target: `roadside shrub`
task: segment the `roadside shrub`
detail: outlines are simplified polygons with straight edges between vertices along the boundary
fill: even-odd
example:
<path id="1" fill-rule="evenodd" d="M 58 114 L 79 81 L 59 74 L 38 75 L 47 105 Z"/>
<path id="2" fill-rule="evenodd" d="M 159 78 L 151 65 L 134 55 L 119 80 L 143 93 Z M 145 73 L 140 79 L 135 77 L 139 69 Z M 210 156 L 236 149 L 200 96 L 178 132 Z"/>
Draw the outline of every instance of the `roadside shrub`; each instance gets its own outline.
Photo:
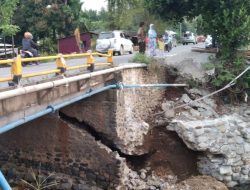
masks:
<path id="1" fill-rule="evenodd" d="M 250 65 L 246 65 L 246 60 L 243 56 L 239 54 L 234 60 L 233 62 L 229 62 L 229 60 L 222 57 L 211 60 L 210 59 L 211 62 L 204 65 L 204 69 L 206 69 L 208 73 L 213 74 L 208 76 L 207 77 L 205 86 L 206 85 L 207 85 L 211 87 L 215 87 L 215 89 L 219 89 L 224 87 L 230 83 L 232 83 L 232 85 L 231 86 L 226 88 L 221 94 L 223 98 L 224 99 L 231 100 L 231 103 L 240 101 L 244 100 L 246 102 L 249 95 L 250 83 L 250 70 L 247 70 L 244 74 L 240 74 L 247 69 Z M 212 71 L 211 73 L 209 72 Z"/>
<path id="2" fill-rule="evenodd" d="M 39 168 L 37 173 L 34 172 L 32 168 L 30 174 L 32 178 L 33 181 L 31 182 L 29 182 L 25 180 L 21 179 L 21 182 L 25 185 L 30 189 L 35 190 L 39 190 L 48 189 L 52 187 L 54 187 L 59 184 L 58 183 L 56 180 L 53 180 L 51 181 L 52 176 L 54 176 L 54 174 L 50 174 L 47 176 L 43 176 L 40 169 L 41 165 L 39 165 Z"/>
<path id="3" fill-rule="evenodd" d="M 55 42 L 50 38 L 43 38 L 45 39 L 41 39 L 40 42 L 40 52 L 42 56 L 53 55 L 57 53 L 57 47 L 56 42 Z"/>
<path id="4" fill-rule="evenodd" d="M 154 60 L 154 59 L 144 54 L 138 53 L 136 53 L 130 61 L 129 59 L 129 62 L 138 63 L 142 63 L 149 64 L 155 61 Z"/>

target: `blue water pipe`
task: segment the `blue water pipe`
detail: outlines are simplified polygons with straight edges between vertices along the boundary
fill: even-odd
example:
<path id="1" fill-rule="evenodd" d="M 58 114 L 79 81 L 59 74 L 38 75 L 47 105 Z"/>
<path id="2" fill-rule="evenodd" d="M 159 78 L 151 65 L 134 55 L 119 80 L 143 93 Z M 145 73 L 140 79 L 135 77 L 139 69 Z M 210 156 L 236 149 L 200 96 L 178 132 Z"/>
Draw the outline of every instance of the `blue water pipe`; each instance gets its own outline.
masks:
<path id="1" fill-rule="evenodd" d="M 89 90 L 89 92 L 83 94 L 70 100 L 57 105 L 51 105 L 46 108 L 46 109 L 32 115 L 28 116 L 25 117 L 13 122 L 6 125 L 2 127 L 0 127 L 0 134 L 4 133 L 18 126 L 23 124 L 40 117 L 45 115 L 49 113 L 52 113 L 61 108 L 71 104 L 80 100 L 91 96 L 98 93 L 114 88 L 117 88 L 117 85 L 110 85 L 106 86 L 96 90 Z"/>
<path id="2" fill-rule="evenodd" d="M 188 85 L 184 84 L 128 84 L 118 83 L 117 86 L 117 88 L 121 88 L 119 89 L 126 88 L 141 88 L 150 87 L 148 88 L 152 87 L 156 88 L 159 87 L 157 88 L 170 87 L 183 87 Z"/>
<path id="3" fill-rule="evenodd" d="M 0 170 L 0 188 L 3 190 L 11 190 L 11 188 L 4 176 Z"/>

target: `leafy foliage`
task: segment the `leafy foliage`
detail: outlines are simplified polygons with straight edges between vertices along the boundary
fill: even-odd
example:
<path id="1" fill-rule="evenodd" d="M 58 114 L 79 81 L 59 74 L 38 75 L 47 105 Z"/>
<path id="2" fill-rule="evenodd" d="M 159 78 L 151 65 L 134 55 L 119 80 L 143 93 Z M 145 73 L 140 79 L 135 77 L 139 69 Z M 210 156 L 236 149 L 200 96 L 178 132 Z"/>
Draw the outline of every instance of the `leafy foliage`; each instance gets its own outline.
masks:
<path id="1" fill-rule="evenodd" d="M 74 30 L 79 24 L 83 27 L 79 28 L 86 30 L 85 25 L 81 25 L 80 15 L 81 13 L 81 7 L 82 3 L 78 0 L 67 1 L 57 0 L 30 0 L 28 1 L 24 0 L 20 0 L 15 14 L 13 19 L 14 23 L 18 24 L 21 29 L 19 36 L 19 40 L 20 42 L 24 32 L 28 31 L 32 32 L 35 39 L 41 39 L 49 37 L 55 44 L 57 39 L 57 38 L 64 37 L 72 34 Z"/>
<path id="2" fill-rule="evenodd" d="M 142 63 L 149 64 L 153 62 L 153 58 L 145 55 L 146 54 L 136 53 L 133 57 L 129 62 L 138 63 Z"/>
<path id="3" fill-rule="evenodd" d="M 195 7 L 197 6 L 197 2 L 194 0 L 177 0 L 179 1 L 173 0 L 156 0 L 158 1 L 152 0 L 145 0 L 146 7 L 148 8 L 150 12 L 157 15 L 163 19 L 168 20 L 182 21 L 184 16 L 189 17 L 187 18 L 196 16 Z"/>
<path id="4" fill-rule="evenodd" d="M 46 177 L 42 175 L 40 168 L 40 165 L 39 167 L 37 175 L 33 170 L 33 168 L 31 171 L 30 176 L 31 174 L 33 181 L 34 179 L 34 183 L 31 183 L 25 180 L 21 179 L 22 182 L 28 187 L 33 190 L 39 190 L 48 189 L 57 185 L 58 185 L 58 182 L 56 181 L 51 181 L 50 178 L 55 175 L 54 174 L 50 174 L 50 175 Z"/>
<path id="5" fill-rule="evenodd" d="M 19 28 L 17 25 L 13 25 L 11 20 L 17 5 L 18 1 L 19 0 L 0 0 L 0 5 L 1 3 L 0 10 L 0 28 L 4 36 L 9 36 L 14 35 L 18 32 Z"/>
<path id="6" fill-rule="evenodd" d="M 95 10 L 86 10 L 80 14 L 80 19 L 87 27 L 89 31 L 104 31 L 108 29 L 109 21 L 108 23 L 109 13 L 103 9 L 100 9 L 102 10 L 98 12 Z"/>

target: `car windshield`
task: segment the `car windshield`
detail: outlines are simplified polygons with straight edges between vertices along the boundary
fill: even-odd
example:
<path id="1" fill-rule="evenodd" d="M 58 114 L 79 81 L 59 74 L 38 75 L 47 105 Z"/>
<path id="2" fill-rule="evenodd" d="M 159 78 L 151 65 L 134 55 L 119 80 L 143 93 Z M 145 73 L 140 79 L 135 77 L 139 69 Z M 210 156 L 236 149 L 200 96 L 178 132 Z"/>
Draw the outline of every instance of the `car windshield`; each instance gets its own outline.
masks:
<path id="1" fill-rule="evenodd" d="M 107 32 L 105 33 L 100 33 L 98 39 L 109 39 L 114 37 L 113 33 L 111 32 Z"/>

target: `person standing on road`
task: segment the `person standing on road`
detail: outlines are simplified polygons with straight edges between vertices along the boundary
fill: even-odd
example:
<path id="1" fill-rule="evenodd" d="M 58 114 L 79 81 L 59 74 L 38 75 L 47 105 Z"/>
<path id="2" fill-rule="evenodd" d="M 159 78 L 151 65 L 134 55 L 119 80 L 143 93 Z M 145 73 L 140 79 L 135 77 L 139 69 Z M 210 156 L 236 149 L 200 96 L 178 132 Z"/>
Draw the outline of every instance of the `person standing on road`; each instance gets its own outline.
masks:
<path id="1" fill-rule="evenodd" d="M 140 53 L 144 54 L 145 52 L 146 47 L 145 40 L 144 25 L 145 25 L 144 22 L 140 22 L 139 27 L 137 34 L 139 47 L 139 53 Z"/>
<path id="2" fill-rule="evenodd" d="M 149 42 L 148 40 L 149 55 L 151 56 L 155 56 L 156 54 L 156 46 L 157 46 L 156 42 L 157 34 L 154 28 L 154 24 L 150 24 L 150 28 L 148 32 L 148 36 Z"/>

